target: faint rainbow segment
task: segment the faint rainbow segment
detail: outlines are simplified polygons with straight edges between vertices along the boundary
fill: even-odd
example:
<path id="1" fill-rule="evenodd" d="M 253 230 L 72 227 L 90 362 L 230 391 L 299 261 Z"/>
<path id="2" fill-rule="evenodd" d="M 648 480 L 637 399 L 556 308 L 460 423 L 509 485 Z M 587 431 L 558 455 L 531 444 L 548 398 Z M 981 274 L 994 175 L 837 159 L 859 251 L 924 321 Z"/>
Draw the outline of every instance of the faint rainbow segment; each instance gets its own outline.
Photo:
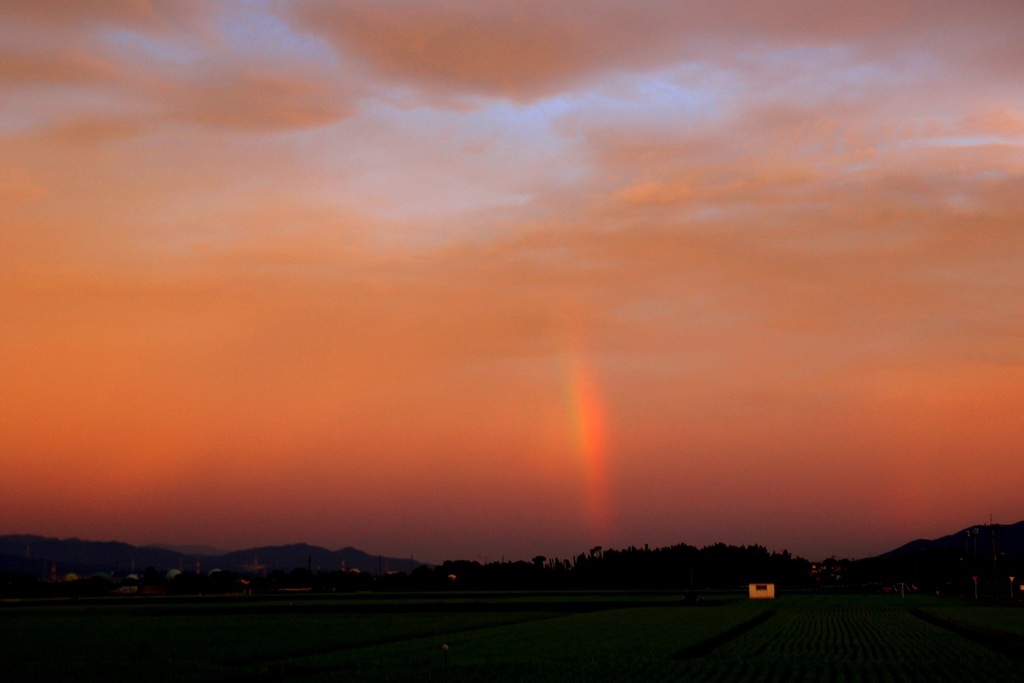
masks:
<path id="1" fill-rule="evenodd" d="M 599 387 L 591 367 L 579 356 L 570 356 L 566 359 L 568 379 L 568 401 L 573 433 L 573 447 L 582 467 L 585 516 L 589 529 L 595 540 L 606 538 L 610 531 L 612 513 L 611 513 L 608 469 L 608 445 L 605 410 Z"/>

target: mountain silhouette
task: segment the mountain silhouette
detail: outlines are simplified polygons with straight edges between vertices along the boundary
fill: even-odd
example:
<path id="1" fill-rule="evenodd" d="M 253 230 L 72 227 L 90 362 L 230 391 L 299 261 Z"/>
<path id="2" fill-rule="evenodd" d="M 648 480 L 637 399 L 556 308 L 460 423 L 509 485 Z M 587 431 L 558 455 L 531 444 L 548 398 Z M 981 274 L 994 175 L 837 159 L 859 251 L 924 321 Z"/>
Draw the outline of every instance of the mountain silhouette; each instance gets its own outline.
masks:
<path id="1" fill-rule="evenodd" d="M 1024 520 L 1011 524 L 981 524 L 967 527 L 957 532 L 933 539 L 917 539 L 885 553 L 880 557 L 890 557 L 922 551 L 941 550 L 960 550 L 966 555 L 990 556 L 994 553 L 1008 557 L 1024 557 Z"/>
<path id="2" fill-rule="evenodd" d="M 398 558 L 373 555 L 352 547 L 347 547 L 334 551 L 304 543 L 278 546 L 266 546 L 212 555 L 189 552 L 154 546 L 135 546 L 120 542 L 87 541 L 75 538 L 60 539 L 31 535 L 0 535 L 0 571 L 17 574 L 46 576 L 54 567 L 59 575 L 67 573 L 92 574 L 103 572 L 121 576 L 131 573 L 142 573 L 148 566 L 163 571 L 175 569 L 207 572 L 214 569 L 228 570 L 243 574 L 264 574 L 277 570 L 290 571 L 299 567 L 321 572 L 356 570 L 363 572 L 411 571 L 422 564 L 410 558 Z"/>

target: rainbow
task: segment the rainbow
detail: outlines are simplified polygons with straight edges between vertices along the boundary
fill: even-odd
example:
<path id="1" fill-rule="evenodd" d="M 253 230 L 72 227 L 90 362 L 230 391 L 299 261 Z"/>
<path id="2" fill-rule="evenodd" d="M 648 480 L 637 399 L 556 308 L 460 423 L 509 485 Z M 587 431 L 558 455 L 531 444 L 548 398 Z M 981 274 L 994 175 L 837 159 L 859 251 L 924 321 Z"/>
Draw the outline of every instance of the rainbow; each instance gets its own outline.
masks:
<path id="1" fill-rule="evenodd" d="M 605 413 L 598 385 L 590 368 L 579 355 L 570 355 L 566 357 L 567 383 L 567 398 L 575 453 L 579 458 L 582 469 L 585 516 L 591 533 L 596 540 L 609 536 L 612 515 L 610 505 L 608 463 L 608 446 Z"/>

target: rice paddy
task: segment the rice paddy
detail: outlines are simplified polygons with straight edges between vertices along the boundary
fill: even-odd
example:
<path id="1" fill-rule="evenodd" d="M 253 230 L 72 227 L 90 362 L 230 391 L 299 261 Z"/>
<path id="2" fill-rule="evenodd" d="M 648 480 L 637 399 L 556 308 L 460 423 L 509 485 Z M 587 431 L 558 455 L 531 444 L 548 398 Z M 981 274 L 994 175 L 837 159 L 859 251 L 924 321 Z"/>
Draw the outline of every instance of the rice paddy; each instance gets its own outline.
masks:
<path id="1" fill-rule="evenodd" d="M 910 596 L 785 595 L 776 600 L 752 601 L 740 596 L 720 596 L 688 606 L 678 595 L 651 593 L 456 593 L 450 594 L 316 596 L 247 596 L 10 603 L 0 604 L 0 655 L 5 681 L 106 681 L 113 680 L 188 681 L 292 680 L 313 681 L 654 681 L 901 681 L 1024 680 L 1024 610 L 1018 607 Z"/>

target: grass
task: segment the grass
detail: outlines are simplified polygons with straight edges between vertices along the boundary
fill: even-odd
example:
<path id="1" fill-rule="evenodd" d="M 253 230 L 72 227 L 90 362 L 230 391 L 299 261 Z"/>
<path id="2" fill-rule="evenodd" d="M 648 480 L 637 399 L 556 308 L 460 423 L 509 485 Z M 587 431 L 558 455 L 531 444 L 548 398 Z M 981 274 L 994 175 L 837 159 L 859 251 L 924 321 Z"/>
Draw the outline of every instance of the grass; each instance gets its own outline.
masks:
<path id="1" fill-rule="evenodd" d="M 785 596 L 773 602 L 733 599 L 702 607 L 683 607 L 676 596 L 650 593 L 483 593 L 379 596 L 134 600 L 0 605 L 0 660 L 5 681 L 102 681 L 115 680 L 188 681 L 294 680 L 313 681 L 617 681 L 621 680 L 768 681 L 897 681 L 1024 680 L 1024 664 L 990 646 L 985 638 L 993 633 L 1024 637 L 1024 610 L 917 597 L 871 596 Z"/>

